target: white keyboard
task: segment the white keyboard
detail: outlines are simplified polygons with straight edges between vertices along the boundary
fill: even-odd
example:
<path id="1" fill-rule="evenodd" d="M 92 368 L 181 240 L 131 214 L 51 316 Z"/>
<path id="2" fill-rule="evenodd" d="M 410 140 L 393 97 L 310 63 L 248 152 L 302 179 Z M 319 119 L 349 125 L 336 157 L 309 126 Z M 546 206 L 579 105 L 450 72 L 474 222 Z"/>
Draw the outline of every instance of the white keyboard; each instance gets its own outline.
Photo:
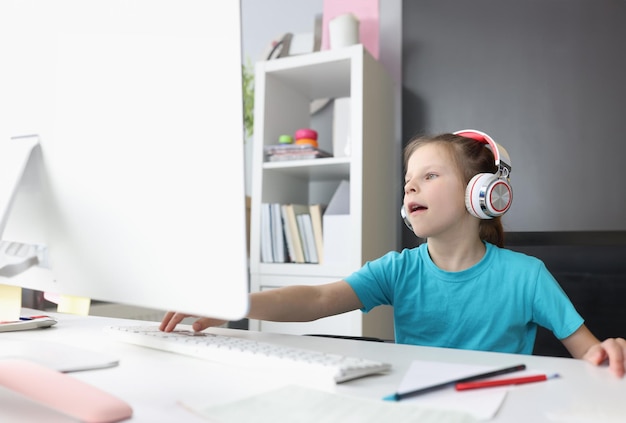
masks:
<path id="1" fill-rule="evenodd" d="M 357 378 L 390 371 L 390 364 L 360 358 L 324 353 L 318 351 L 298 348 L 234 337 L 203 332 L 197 333 L 185 330 L 177 330 L 167 333 L 158 330 L 156 326 L 144 326 L 107 326 L 104 330 L 116 339 L 124 342 L 195 357 L 221 363 L 267 370 L 275 369 L 290 374 L 320 377 L 327 377 L 336 383 L 340 383 Z"/>

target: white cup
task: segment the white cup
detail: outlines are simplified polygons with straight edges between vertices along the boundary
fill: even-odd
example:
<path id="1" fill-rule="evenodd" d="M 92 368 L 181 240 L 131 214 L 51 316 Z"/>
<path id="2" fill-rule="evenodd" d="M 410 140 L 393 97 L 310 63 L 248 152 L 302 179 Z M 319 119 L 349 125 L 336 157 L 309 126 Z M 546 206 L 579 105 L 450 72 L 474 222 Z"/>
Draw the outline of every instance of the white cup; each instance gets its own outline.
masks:
<path id="1" fill-rule="evenodd" d="M 359 20 L 351 13 L 345 13 L 337 16 L 329 21 L 329 41 L 331 50 L 357 44 L 359 43 Z"/>

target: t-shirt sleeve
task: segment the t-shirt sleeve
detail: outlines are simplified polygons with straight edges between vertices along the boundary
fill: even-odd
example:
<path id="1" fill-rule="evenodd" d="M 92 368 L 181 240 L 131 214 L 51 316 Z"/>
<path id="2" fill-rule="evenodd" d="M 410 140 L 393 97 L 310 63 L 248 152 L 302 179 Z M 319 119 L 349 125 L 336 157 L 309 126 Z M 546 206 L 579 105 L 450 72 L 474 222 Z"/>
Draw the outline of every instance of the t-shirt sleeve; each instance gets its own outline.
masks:
<path id="1" fill-rule="evenodd" d="M 393 296 L 392 293 L 392 283 L 394 271 L 394 256 L 398 254 L 397 252 L 390 252 L 375 260 L 367 262 L 362 268 L 353 273 L 345 279 L 353 289 L 363 305 L 362 311 L 367 312 L 379 305 L 391 305 Z"/>
<path id="2" fill-rule="evenodd" d="M 573 334 L 584 322 L 584 320 L 577 311 L 565 292 L 542 262 L 537 272 L 538 273 L 533 312 L 536 323 L 552 331 L 555 336 L 559 339 L 563 339 Z"/>

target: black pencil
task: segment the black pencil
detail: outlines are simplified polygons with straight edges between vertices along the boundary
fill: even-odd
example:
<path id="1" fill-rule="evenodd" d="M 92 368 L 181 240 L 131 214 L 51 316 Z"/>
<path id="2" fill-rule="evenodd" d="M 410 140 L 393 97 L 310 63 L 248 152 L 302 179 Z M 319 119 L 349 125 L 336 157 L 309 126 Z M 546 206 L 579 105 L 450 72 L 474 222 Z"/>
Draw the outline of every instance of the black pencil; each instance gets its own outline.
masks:
<path id="1" fill-rule="evenodd" d="M 384 398 L 385 400 L 392 401 L 399 401 L 403 399 L 423 394 L 448 387 L 452 387 L 459 383 L 469 382 L 515 372 L 527 369 L 525 364 L 520 364 L 514 366 L 488 372 L 454 380 L 449 381 L 423 388 L 418 389 L 411 391 L 399 393 L 397 392 Z"/>

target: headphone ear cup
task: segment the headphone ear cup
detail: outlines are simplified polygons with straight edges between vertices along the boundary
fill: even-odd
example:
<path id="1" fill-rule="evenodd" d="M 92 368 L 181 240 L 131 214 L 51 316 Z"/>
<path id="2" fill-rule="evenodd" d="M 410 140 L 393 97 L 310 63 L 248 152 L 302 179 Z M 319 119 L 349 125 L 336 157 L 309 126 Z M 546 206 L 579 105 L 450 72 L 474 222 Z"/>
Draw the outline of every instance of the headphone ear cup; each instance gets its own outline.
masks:
<path id="1" fill-rule="evenodd" d="M 412 225 L 411 224 L 408 218 L 404 205 L 402 205 L 400 211 L 401 216 L 406 226 L 412 231 L 413 231 Z"/>
<path id="2" fill-rule="evenodd" d="M 489 196 L 489 200 L 487 204 L 491 214 L 494 217 L 501 216 L 508 211 L 512 203 L 512 190 L 511 186 L 505 178 L 500 177 L 488 188 Z"/>
<path id="3" fill-rule="evenodd" d="M 489 219 L 503 215 L 511 207 L 512 197 L 512 190 L 510 185 L 505 179 L 489 173 L 482 173 L 474 176 L 470 181 L 466 189 L 465 202 L 468 212 L 474 216 L 481 219 Z"/>

